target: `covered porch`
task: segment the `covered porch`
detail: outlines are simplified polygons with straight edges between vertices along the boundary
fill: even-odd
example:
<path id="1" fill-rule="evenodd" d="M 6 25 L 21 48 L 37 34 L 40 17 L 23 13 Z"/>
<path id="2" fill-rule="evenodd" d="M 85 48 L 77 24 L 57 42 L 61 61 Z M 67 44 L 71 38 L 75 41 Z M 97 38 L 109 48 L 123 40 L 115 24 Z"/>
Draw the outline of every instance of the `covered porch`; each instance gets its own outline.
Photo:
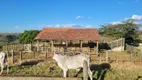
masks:
<path id="1" fill-rule="evenodd" d="M 39 44 L 43 41 L 44 41 L 48 44 L 50 48 L 50 52 L 54 52 L 58 50 L 63 52 L 68 51 L 80 51 L 88 53 L 94 53 L 98 54 L 98 50 L 100 38 L 98 34 L 98 33 L 97 29 L 93 28 L 88 28 L 90 29 L 86 28 L 79 29 L 63 28 L 45 28 L 36 36 L 35 40 L 37 41 L 37 44 Z"/>

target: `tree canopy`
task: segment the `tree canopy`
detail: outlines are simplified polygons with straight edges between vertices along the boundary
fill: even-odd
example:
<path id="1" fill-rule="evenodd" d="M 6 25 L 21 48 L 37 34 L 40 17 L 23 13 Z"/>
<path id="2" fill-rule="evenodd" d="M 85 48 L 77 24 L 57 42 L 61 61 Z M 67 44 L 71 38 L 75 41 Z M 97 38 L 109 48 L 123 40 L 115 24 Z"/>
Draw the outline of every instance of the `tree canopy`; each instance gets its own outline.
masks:
<path id="1" fill-rule="evenodd" d="M 101 25 L 103 26 L 99 29 L 99 33 L 104 36 L 110 36 L 116 39 L 121 38 L 125 38 L 125 42 L 130 45 L 135 45 L 140 42 L 139 35 L 138 30 L 139 32 L 139 25 L 134 23 L 133 20 L 126 20 L 128 21 L 124 21 L 122 24 L 110 25 L 111 24 L 107 25 Z"/>
<path id="2" fill-rule="evenodd" d="M 37 34 L 41 31 L 37 30 L 25 30 L 24 33 L 21 34 L 20 43 L 32 43 Z"/>

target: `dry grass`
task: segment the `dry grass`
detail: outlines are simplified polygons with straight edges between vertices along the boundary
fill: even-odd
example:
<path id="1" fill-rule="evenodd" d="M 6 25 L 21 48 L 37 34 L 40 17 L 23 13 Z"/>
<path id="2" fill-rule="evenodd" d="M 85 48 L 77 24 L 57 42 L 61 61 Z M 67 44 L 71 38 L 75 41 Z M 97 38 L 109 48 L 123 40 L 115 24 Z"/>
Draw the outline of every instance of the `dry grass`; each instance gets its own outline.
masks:
<path id="1" fill-rule="evenodd" d="M 7 75 L 5 70 L 3 76 L 40 76 L 61 77 L 63 76 L 63 72 L 56 64 L 56 62 L 51 59 L 52 54 L 49 54 L 47 55 L 51 57 L 48 57 L 47 62 L 45 59 L 45 53 L 37 53 L 35 54 L 35 58 L 33 57 L 33 53 L 24 53 L 22 58 L 27 60 L 24 60 L 20 63 L 18 55 L 18 52 L 17 55 L 15 53 L 16 63 L 16 64 L 10 66 L 10 73 L 8 74 Z M 94 60 L 91 63 L 91 69 L 93 73 L 93 77 L 98 80 L 130 80 L 135 80 L 139 77 L 137 76 L 142 76 L 142 63 L 138 64 L 140 65 L 135 65 L 134 63 L 126 62 L 120 62 L 119 64 L 113 63 L 107 64 L 109 63 L 104 63 L 105 61 L 101 64 L 100 64 Z M 73 77 L 76 76 L 77 72 L 74 70 L 69 70 L 69 77 Z M 116 54 L 128 55 L 124 53 L 126 52 L 112 52 L 111 55 L 112 53 L 115 57 L 115 53 Z M 81 77 L 83 76 L 82 72 L 78 74 L 77 77 Z M 11 58 L 11 56 L 9 59 L 10 62 Z M 123 57 L 122 59 L 126 58 L 127 57 Z M 95 57 L 97 58 L 96 55 Z M 29 58 L 32 57 L 31 59 Z M 104 55 L 105 57 L 105 54 Z"/>

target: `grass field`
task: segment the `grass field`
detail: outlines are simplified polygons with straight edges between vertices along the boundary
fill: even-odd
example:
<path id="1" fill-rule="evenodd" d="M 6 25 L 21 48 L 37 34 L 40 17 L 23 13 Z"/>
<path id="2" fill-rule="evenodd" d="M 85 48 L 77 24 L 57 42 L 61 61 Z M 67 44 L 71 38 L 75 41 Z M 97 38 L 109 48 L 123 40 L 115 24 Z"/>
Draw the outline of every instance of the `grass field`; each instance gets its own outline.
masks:
<path id="1" fill-rule="evenodd" d="M 3 76 L 40 76 L 57 77 L 61 77 L 63 76 L 63 72 L 56 64 L 56 62 L 51 59 L 51 57 L 46 60 L 45 59 L 45 55 L 44 53 L 36 54 L 36 58 L 34 59 L 35 58 L 30 59 L 30 56 L 31 58 L 33 54 L 25 53 L 24 52 L 23 59 L 26 59 L 27 57 L 27 60 L 23 60 L 21 64 L 19 63 L 18 63 L 18 58 L 17 60 L 16 64 L 10 66 L 10 70 L 9 74 L 6 74 L 6 69 L 2 75 Z M 135 63 L 125 62 L 120 62 L 119 64 L 113 63 L 107 63 L 103 62 L 99 64 L 97 61 L 92 60 L 91 64 L 90 65 L 91 69 L 93 73 L 93 76 L 94 80 L 135 80 L 140 76 L 142 76 L 142 61 L 139 65 L 133 64 Z M 81 70 L 76 76 L 77 72 L 74 70 L 69 70 L 68 75 L 68 77 L 82 77 L 83 75 Z M 128 55 L 124 52 L 120 53 L 121 52 L 113 52 L 111 53 L 118 54 L 123 54 Z M 14 55 L 16 56 L 18 57 L 18 55 Z M 140 78 L 139 80 L 141 80 Z M 11 61 L 11 58 L 10 59 Z"/>
<path id="2" fill-rule="evenodd" d="M 139 77 L 137 76 L 142 76 L 142 67 L 140 66 L 128 63 L 129 64 L 118 64 L 120 65 L 112 64 L 103 63 L 101 64 L 92 64 L 91 69 L 93 73 L 93 77 L 98 80 L 104 80 L 102 79 L 107 80 L 135 80 Z M 58 77 L 62 77 L 63 75 L 63 71 L 52 61 L 45 61 L 45 62 L 38 60 L 40 61 L 34 61 L 36 60 L 32 61 L 26 62 L 21 65 L 17 66 L 11 66 L 10 69 L 10 73 L 7 75 L 12 76 L 41 76 Z M 67 76 L 72 77 L 73 77 L 77 74 L 75 70 L 69 70 L 69 75 Z M 77 77 L 81 77 L 83 76 L 82 72 L 80 73 L 79 73 Z M 4 73 L 3 75 L 5 75 Z"/>

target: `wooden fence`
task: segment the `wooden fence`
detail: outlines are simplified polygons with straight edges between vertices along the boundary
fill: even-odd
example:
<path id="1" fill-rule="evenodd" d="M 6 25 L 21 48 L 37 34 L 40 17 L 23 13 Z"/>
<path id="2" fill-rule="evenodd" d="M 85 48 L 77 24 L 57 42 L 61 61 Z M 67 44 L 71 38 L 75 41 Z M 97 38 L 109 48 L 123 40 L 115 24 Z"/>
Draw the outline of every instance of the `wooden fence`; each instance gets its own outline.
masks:
<path id="1" fill-rule="evenodd" d="M 58 50 L 62 52 L 64 52 L 66 47 L 63 45 L 57 45 L 59 46 L 55 45 L 53 46 L 55 47 L 50 47 L 52 46 L 50 44 L 46 44 L 42 43 L 40 44 L 14 44 L 2 46 L 2 51 L 11 51 L 12 50 L 17 51 L 32 52 L 53 52 Z M 94 53 L 96 50 L 96 48 L 90 48 L 87 46 L 85 46 L 81 48 L 77 45 L 71 45 L 73 46 L 68 46 L 67 49 L 69 51 L 82 51 L 88 53 Z M 54 48 L 52 49 L 50 48 Z"/>
<path id="2" fill-rule="evenodd" d="M 132 63 L 136 63 L 137 64 L 142 63 L 142 52 L 137 55 L 132 54 L 134 53 L 124 54 L 117 54 L 119 53 L 114 54 L 109 51 L 106 51 L 106 53 L 100 53 L 99 56 L 95 55 L 89 55 L 91 56 L 91 60 L 96 62 L 100 64 L 101 63 L 118 63 L 116 64 L 128 62 Z M 32 52 L 16 51 L 12 50 L 5 53 L 8 53 L 8 57 L 11 59 L 9 60 L 11 64 L 20 63 L 22 63 L 24 61 L 33 59 L 40 60 L 45 60 L 45 61 L 52 57 L 53 53 L 45 52 Z"/>
<path id="3" fill-rule="evenodd" d="M 111 50 L 112 49 L 116 47 L 125 46 L 125 38 L 122 38 L 109 42 L 106 43 L 110 46 Z"/>
<path id="4" fill-rule="evenodd" d="M 109 51 L 105 51 L 107 52 L 102 54 L 100 53 L 98 57 L 94 57 L 97 55 L 93 56 L 92 54 L 91 59 L 94 63 L 94 61 L 99 64 L 104 63 L 117 63 L 115 64 L 124 63 L 128 63 L 126 62 L 137 64 L 142 64 L 142 52 L 141 52 L 137 55 L 136 55 L 132 53 L 124 54 L 117 54 L 119 53 L 114 54 Z"/>
<path id="5" fill-rule="evenodd" d="M 33 59 L 42 60 L 46 60 L 50 57 L 51 59 L 52 54 L 51 53 L 43 52 L 42 53 L 36 52 L 30 52 L 20 51 L 16 51 L 13 50 L 9 51 L 4 51 L 9 54 L 6 56 L 8 56 L 10 60 L 9 59 L 10 62 L 9 63 L 13 64 L 18 63 L 22 63 L 24 61 Z"/>
<path id="6" fill-rule="evenodd" d="M 50 45 L 46 45 L 42 44 L 41 45 L 33 44 L 10 44 L 12 45 L 8 45 L 2 46 L 2 50 L 4 51 L 8 51 L 12 50 L 17 51 L 22 51 L 29 52 L 33 51 L 40 52 L 40 51 L 45 52 L 51 52 L 50 47 Z"/>
<path id="7" fill-rule="evenodd" d="M 7 56 L 12 60 L 8 60 L 11 61 L 11 64 L 15 64 L 18 63 L 22 64 L 22 62 L 27 60 L 30 59 L 43 60 L 47 60 L 49 57 L 50 59 L 52 54 L 46 52 L 44 53 L 32 52 L 28 53 L 30 52 L 18 51 L 14 51 L 13 49 L 10 51 L 5 52 L 9 54 Z M 57 77 L 52 78 L 46 77 L 47 78 L 43 77 L 16 77 L 16 76 L 12 78 L 10 77 L 0 77 L 0 79 L 9 80 L 18 80 L 22 78 L 25 80 L 25 79 L 28 80 L 34 79 L 39 80 L 46 80 L 44 79 L 48 80 L 52 80 L 50 79 L 55 80 L 83 80 L 80 78 L 55 78 Z M 88 63 L 86 62 L 84 62 L 83 71 L 83 76 L 84 74 L 83 79 L 84 80 L 88 80 Z M 39 56 L 41 56 L 42 54 L 42 57 L 39 58 Z"/>

